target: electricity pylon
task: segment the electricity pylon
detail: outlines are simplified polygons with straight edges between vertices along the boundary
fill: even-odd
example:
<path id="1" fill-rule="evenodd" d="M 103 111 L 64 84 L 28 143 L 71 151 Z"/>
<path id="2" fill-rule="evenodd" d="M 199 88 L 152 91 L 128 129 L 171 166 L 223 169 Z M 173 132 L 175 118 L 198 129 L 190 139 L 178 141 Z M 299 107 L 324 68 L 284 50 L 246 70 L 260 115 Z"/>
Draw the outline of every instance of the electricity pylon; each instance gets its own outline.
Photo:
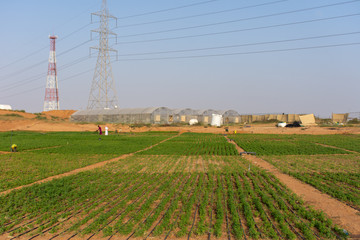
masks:
<path id="1" fill-rule="evenodd" d="M 109 18 L 118 19 L 115 17 L 110 15 L 107 6 L 107 0 L 102 0 L 102 10 L 98 12 L 90 14 L 100 17 L 100 28 L 92 31 L 99 34 L 99 46 L 90 48 L 90 55 L 91 53 L 91 49 L 97 49 L 98 53 L 97 62 L 94 74 L 91 88 L 88 103 L 87 109 L 113 109 L 118 107 L 118 100 L 114 81 L 112 71 L 109 52 L 112 51 L 117 53 L 117 51 L 109 47 L 109 34 L 116 36 L 117 35 L 109 30 Z"/>
<path id="2" fill-rule="evenodd" d="M 50 42 L 50 50 L 48 67 L 48 71 L 46 84 L 45 95 L 44 106 L 43 111 L 58 110 L 60 110 L 59 105 L 58 84 L 57 76 L 56 59 L 56 53 L 55 42 L 57 38 L 57 36 L 49 36 Z"/>

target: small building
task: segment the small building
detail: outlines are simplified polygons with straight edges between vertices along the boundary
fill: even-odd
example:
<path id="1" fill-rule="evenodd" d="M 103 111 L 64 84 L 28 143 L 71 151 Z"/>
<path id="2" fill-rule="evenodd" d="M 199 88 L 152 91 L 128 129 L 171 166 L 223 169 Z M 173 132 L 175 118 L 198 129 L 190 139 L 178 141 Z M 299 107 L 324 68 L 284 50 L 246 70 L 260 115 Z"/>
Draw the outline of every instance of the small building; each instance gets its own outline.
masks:
<path id="1" fill-rule="evenodd" d="M 10 105 L 0 104 L 0 110 L 12 110 L 12 107 Z"/>

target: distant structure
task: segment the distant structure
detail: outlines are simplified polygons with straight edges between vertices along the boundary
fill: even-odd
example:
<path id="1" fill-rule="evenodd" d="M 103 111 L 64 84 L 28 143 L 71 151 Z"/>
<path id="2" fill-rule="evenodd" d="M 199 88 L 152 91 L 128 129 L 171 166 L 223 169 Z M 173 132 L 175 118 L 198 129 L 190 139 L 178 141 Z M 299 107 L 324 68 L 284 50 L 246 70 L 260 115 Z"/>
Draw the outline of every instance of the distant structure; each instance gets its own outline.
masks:
<path id="1" fill-rule="evenodd" d="M 44 106 L 43 111 L 58 110 L 60 110 L 59 105 L 58 81 L 57 78 L 56 57 L 56 53 L 55 42 L 58 36 L 49 36 L 50 40 L 50 51 L 49 58 L 48 71 L 46 84 L 45 95 Z"/>
<path id="2" fill-rule="evenodd" d="M 12 107 L 10 105 L 0 104 L 0 110 L 12 110 Z"/>
<path id="3" fill-rule="evenodd" d="M 110 51 L 117 52 L 116 50 L 109 48 L 109 34 L 116 36 L 117 35 L 109 30 L 109 18 L 118 19 L 115 17 L 110 15 L 107 6 L 107 0 L 102 0 L 102 11 L 91 14 L 100 17 L 100 28 L 96 30 L 91 31 L 99 34 L 99 46 L 90 48 L 90 52 L 92 48 L 98 50 L 97 62 L 94 74 L 87 107 L 88 110 L 97 109 L 114 109 L 118 107 L 118 100 L 115 87 L 110 60 Z"/>

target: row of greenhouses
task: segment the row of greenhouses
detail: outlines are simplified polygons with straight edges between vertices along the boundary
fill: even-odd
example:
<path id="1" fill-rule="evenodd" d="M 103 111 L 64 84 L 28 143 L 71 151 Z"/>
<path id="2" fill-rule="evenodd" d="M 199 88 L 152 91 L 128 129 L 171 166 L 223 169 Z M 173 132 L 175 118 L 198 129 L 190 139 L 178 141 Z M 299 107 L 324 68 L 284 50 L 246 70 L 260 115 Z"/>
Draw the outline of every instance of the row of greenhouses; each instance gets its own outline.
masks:
<path id="1" fill-rule="evenodd" d="M 102 122 L 117 123 L 140 124 L 161 124 L 184 123 L 188 123 L 192 119 L 196 119 L 199 123 L 210 124 L 212 120 L 213 114 L 222 115 L 224 123 L 241 123 L 241 117 L 239 113 L 233 110 L 222 111 L 210 109 L 204 110 L 196 110 L 188 108 L 182 109 L 170 109 L 166 107 L 155 107 L 153 108 L 140 108 L 118 109 L 109 109 L 87 110 L 81 110 L 74 113 L 71 117 L 71 121 L 78 122 Z"/>
<path id="2" fill-rule="evenodd" d="M 289 122 L 300 121 L 300 114 L 270 114 L 250 115 L 240 114 L 234 110 L 216 110 L 212 109 L 200 110 L 195 110 L 190 108 L 178 109 L 172 109 L 165 107 L 152 107 L 150 108 L 139 108 L 117 109 L 107 109 L 85 110 L 81 110 L 76 112 L 72 115 L 70 120 L 74 122 L 102 122 L 115 123 L 138 124 L 162 124 L 185 123 L 189 123 L 192 119 L 201 124 L 211 124 L 216 117 L 221 117 L 221 124 L 253 123 L 254 122 L 265 122 L 271 120 L 275 120 L 285 122 Z"/>

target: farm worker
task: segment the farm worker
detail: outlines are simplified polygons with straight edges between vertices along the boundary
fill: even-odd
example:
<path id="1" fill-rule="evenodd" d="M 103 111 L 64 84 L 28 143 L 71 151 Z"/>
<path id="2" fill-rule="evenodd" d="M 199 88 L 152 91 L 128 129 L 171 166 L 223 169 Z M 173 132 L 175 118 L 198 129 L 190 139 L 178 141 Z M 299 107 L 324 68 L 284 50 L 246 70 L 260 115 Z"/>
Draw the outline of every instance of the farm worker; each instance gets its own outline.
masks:
<path id="1" fill-rule="evenodd" d="M 234 133 L 235 135 L 237 132 L 237 130 L 235 130 Z"/>
<path id="2" fill-rule="evenodd" d="M 100 136 L 102 135 L 102 130 L 100 126 L 98 124 L 98 130 L 96 131 L 98 131 Z M 101 140 L 101 138 L 99 136 L 99 140 Z"/>
<path id="3" fill-rule="evenodd" d="M 108 133 L 108 128 L 109 127 L 105 126 L 105 134 L 107 137 Z"/>
<path id="4" fill-rule="evenodd" d="M 11 152 L 16 152 L 17 150 L 17 145 L 16 144 L 12 144 L 11 148 Z"/>

